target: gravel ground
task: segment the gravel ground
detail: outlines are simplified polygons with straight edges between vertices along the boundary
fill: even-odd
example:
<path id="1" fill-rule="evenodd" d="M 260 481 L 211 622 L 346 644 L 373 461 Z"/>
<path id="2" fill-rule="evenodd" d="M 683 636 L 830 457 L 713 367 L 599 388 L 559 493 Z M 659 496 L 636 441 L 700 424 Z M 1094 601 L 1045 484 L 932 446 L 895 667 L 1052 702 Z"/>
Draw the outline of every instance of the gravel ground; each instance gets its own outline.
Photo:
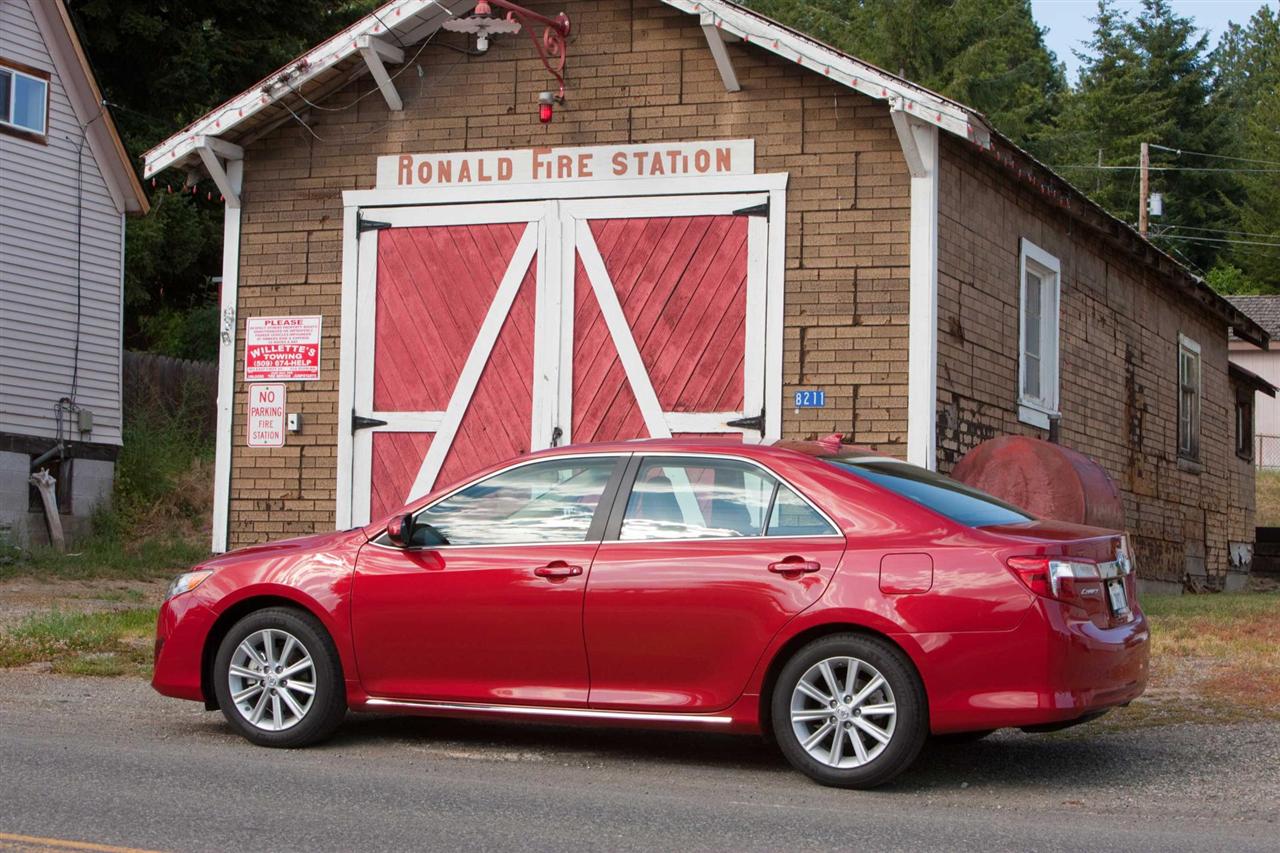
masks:
<path id="1" fill-rule="evenodd" d="M 1039 850 L 1099 848 L 1280 851 L 1280 724 L 1269 722 L 1166 726 L 1117 731 L 1087 726 L 1051 736 L 1003 732 L 975 745 L 928 748 L 915 767 L 890 786 L 869 793 L 822 789 L 791 771 L 775 752 L 756 739 L 730 736 L 516 726 L 455 721 L 353 716 L 329 745 L 295 752 L 257 750 L 230 733 L 219 714 L 157 695 L 138 680 L 76 678 L 9 671 L 0 679 L 0 831 L 160 849 L 564 849 L 821 849 L 825 848 Z"/>

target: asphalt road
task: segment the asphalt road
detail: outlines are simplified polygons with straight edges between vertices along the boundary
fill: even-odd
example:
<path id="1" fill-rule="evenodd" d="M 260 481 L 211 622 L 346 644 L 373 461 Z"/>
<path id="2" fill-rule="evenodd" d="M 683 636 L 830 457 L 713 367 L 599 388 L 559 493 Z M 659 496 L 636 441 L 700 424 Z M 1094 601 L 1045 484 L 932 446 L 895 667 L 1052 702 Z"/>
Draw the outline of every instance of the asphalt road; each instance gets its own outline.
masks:
<path id="1" fill-rule="evenodd" d="M 793 773 L 773 750 L 754 738 L 513 726 L 424 719 L 355 717 L 325 746 L 290 752 L 254 748 L 230 733 L 219 714 L 155 695 L 142 682 L 0 672 L 0 849 L 46 848 L 47 838 L 155 850 L 652 850 L 1082 850 L 1280 850 L 1280 725 L 1243 723 L 1045 736 L 1002 733 L 975 745 L 930 749 L 900 781 L 871 793 L 824 789 Z"/>

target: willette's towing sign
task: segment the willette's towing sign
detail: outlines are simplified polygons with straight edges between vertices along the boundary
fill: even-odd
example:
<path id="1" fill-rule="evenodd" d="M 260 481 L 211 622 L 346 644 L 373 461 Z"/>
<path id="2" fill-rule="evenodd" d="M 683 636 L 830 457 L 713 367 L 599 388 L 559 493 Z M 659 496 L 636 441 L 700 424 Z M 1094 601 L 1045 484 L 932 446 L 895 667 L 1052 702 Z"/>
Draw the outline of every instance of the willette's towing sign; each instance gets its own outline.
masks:
<path id="1" fill-rule="evenodd" d="M 251 317 L 246 320 L 244 380 L 250 382 L 273 381 L 311 381 L 320 379 L 321 316 L 300 316 L 296 317 Z"/>

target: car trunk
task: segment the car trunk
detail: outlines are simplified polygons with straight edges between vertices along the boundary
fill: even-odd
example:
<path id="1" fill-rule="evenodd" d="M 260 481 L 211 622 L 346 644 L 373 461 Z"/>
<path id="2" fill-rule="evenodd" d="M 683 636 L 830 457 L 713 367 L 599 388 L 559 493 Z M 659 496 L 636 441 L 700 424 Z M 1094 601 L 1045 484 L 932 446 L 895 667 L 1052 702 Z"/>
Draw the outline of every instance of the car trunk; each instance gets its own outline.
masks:
<path id="1" fill-rule="evenodd" d="M 1035 593 L 1067 604 L 1077 616 L 1086 617 L 1100 628 L 1115 627 L 1135 619 L 1136 585 L 1132 561 L 1125 535 L 1113 531 L 1052 520 L 1037 520 L 1028 522 L 984 526 L 981 530 L 1004 541 L 1003 558 L 1010 567 Z"/>

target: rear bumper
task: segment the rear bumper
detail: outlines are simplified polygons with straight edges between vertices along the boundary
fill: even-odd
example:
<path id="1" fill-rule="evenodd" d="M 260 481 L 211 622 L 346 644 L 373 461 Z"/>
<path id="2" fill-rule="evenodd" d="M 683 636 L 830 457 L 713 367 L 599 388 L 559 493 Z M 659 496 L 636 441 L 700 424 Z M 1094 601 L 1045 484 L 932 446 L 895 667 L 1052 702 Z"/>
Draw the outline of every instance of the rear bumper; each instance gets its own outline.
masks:
<path id="1" fill-rule="evenodd" d="M 982 729 L 1044 726 L 1079 719 L 1129 702 L 1141 695 L 1148 679 L 1149 631 L 1145 617 L 1138 610 L 1131 621 L 1115 627 L 1101 628 L 1057 602 L 1038 598 L 1021 625 L 1012 631 L 908 635 L 929 696 L 931 728 L 935 734 Z"/>
<path id="2" fill-rule="evenodd" d="M 216 618 L 214 613 L 191 594 L 169 600 L 161 607 L 157 623 L 154 670 L 152 681 L 153 688 L 162 695 L 197 701 L 204 701 L 201 681 L 203 652 L 205 639 Z"/>

